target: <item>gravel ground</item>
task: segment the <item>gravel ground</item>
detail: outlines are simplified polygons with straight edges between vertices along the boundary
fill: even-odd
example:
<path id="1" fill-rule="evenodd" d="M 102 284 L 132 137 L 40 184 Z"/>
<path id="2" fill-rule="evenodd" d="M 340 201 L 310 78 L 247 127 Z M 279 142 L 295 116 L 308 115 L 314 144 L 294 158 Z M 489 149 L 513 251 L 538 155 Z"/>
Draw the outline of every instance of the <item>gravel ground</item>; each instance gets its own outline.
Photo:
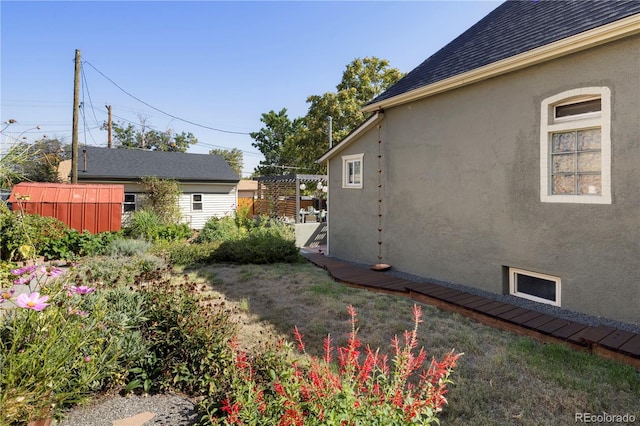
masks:
<path id="1" fill-rule="evenodd" d="M 105 396 L 93 402 L 89 405 L 72 409 L 61 422 L 56 422 L 56 426 L 113 426 L 114 421 L 122 420 L 147 412 L 155 414 L 152 419 L 144 423 L 144 426 L 190 426 L 195 424 L 198 417 L 193 402 L 181 396 L 174 394 L 161 394 L 150 396 L 138 396 L 134 395 L 124 397 L 117 395 Z"/>

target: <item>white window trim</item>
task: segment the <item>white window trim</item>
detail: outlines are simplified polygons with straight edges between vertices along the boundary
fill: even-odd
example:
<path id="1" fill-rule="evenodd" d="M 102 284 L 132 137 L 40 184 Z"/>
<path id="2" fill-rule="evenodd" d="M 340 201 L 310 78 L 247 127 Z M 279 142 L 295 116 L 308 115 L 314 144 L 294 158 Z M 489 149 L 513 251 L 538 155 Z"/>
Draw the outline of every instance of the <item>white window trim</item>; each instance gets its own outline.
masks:
<path id="1" fill-rule="evenodd" d="M 561 279 L 557 277 L 516 268 L 509 267 L 509 288 L 510 294 L 519 297 L 541 303 L 557 306 L 561 306 Z M 525 275 L 537 278 L 539 278 L 554 282 L 556 287 L 555 290 L 556 299 L 553 301 L 517 291 L 517 275 Z"/>
<path id="2" fill-rule="evenodd" d="M 343 173 L 342 184 L 342 188 L 353 189 L 360 189 L 363 187 L 364 173 L 364 165 L 363 160 L 364 154 L 356 154 L 352 155 L 348 155 L 342 156 L 342 169 Z M 348 183 L 348 164 L 355 161 L 360 161 L 360 183 L 356 184 Z"/>
<path id="3" fill-rule="evenodd" d="M 563 92 L 543 100 L 541 106 L 540 153 L 540 194 L 541 202 L 556 203 L 612 204 L 611 193 L 611 93 L 609 87 L 586 87 Z M 551 162 L 549 153 L 550 133 L 555 131 L 587 129 L 591 127 L 599 127 L 601 131 L 601 195 L 551 195 L 550 172 Z M 575 101 L 592 99 L 600 96 L 601 102 L 601 113 L 588 113 L 576 116 L 555 119 L 554 106 L 565 105 Z"/>
<path id="4" fill-rule="evenodd" d="M 124 194 L 122 210 L 123 213 L 131 213 L 137 211 L 138 197 L 136 193 L 130 193 L 128 192 Z M 125 201 L 127 195 L 132 195 L 134 199 L 133 203 Z M 125 205 L 133 205 L 133 210 L 129 211 L 125 211 Z"/>
<path id="5" fill-rule="evenodd" d="M 199 193 L 197 194 L 191 194 L 190 200 L 191 202 L 191 211 L 194 212 L 200 212 L 204 211 L 204 199 L 203 194 Z M 201 209 L 195 209 L 194 206 L 196 203 L 201 205 Z M 194 198 L 196 196 L 200 196 L 200 201 L 195 201 Z"/>

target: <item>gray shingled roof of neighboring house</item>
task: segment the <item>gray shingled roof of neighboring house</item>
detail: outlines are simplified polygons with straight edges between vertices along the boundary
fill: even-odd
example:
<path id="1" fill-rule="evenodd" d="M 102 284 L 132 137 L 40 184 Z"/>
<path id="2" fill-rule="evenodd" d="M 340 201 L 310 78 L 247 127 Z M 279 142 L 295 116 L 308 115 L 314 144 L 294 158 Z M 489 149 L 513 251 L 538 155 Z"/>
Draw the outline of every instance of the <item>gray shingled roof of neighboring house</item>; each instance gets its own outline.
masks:
<path id="1" fill-rule="evenodd" d="M 640 0 L 627 1 L 619 0 L 612 1 L 600 0 L 509 0 L 502 4 L 454 40 L 430 57 L 370 103 L 376 103 L 429 85 L 437 82 L 528 51 L 606 24 L 640 13 Z"/>
<path id="2" fill-rule="evenodd" d="M 83 180 L 99 180 L 103 179 L 122 180 L 135 180 L 145 176 L 155 176 L 159 178 L 193 182 L 197 181 L 210 182 L 239 182 L 239 177 L 222 157 L 218 155 L 153 151 L 117 148 L 105 148 L 88 146 L 79 148 L 78 169 L 78 179 Z M 86 170 L 84 151 L 86 149 Z"/>

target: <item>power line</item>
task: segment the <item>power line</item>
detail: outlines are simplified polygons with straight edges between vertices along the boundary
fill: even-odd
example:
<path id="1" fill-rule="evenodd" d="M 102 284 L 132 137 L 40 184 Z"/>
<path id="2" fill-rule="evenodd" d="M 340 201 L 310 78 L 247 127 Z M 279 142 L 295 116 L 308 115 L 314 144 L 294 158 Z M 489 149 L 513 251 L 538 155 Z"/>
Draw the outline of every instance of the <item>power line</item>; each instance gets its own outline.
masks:
<path id="1" fill-rule="evenodd" d="M 153 106 L 130 93 L 124 89 L 112 80 L 90 63 L 87 61 L 83 61 L 116 87 L 124 93 L 132 98 L 154 110 L 172 118 L 192 125 L 214 131 L 232 134 L 251 135 L 247 132 L 242 132 L 226 130 L 212 127 L 204 125 L 188 120 L 173 115 Z"/>

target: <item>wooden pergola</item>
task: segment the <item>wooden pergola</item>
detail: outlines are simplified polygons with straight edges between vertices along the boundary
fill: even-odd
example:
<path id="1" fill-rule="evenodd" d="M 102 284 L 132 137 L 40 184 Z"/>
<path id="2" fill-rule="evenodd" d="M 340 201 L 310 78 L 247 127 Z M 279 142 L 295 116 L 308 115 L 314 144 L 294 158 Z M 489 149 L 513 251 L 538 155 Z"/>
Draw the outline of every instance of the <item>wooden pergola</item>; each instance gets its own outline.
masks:
<path id="1" fill-rule="evenodd" d="M 265 176 L 256 178 L 258 185 L 257 198 L 255 202 L 255 214 L 279 218 L 284 221 L 298 223 L 302 221 L 299 213 L 301 209 L 306 209 L 310 206 L 319 210 L 327 208 L 324 195 L 326 191 L 327 175 L 296 174 L 289 174 L 285 175 Z M 301 185 L 312 190 L 318 196 L 301 199 L 303 189 Z M 318 205 L 313 205 L 316 200 Z"/>

